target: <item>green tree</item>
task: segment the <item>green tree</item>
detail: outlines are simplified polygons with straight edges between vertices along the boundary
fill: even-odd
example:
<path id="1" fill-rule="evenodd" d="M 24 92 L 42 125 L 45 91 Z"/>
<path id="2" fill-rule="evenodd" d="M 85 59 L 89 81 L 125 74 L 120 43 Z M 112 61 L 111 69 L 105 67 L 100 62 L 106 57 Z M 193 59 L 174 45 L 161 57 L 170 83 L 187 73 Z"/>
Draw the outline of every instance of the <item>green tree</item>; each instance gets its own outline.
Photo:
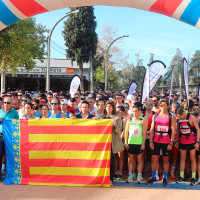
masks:
<path id="1" fill-rule="evenodd" d="M 89 60 L 90 54 L 93 58 L 96 53 L 97 45 L 97 35 L 95 31 L 96 27 L 96 24 L 93 7 L 79 7 L 77 8 L 70 8 L 70 11 L 74 11 L 78 9 L 80 13 L 74 14 L 69 16 L 68 20 L 65 22 L 63 34 L 64 36 L 65 44 L 67 47 L 66 53 L 67 53 L 66 57 L 72 60 L 72 61 L 76 61 L 79 67 L 79 69 L 81 80 L 81 90 L 84 90 L 83 79 L 83 64 L 84 62 L 88 62 Z"/>
<path id="2" fill-rule="evenodd" d="M 179 76 L 181 75 L 182 80 L 182 84 L 184 82 L 183 67 L 183 58 L 182 53 L 178 47 L 176 50 L 176 53 L 174 57 L 173 57 L 167 72 L 166 72 L 164 76 L 166 80 L 166 81 L 169 85 L 171 77 L 171 71 L 174 66 L 174 76 L 173 85 L 175 86 L 179 86 Z"/>
<path id="3" fill-rule="evenodd" d="M 190 76 L 194 77 L 191 79 L 194 84 L 197 85 L 198 85 L 198 84 L 200 81 L 199 82 L 200 64 L 200 50 L 196 50 L 195 53 L 191 59 L 190 63 L 189 76 Z"/>
<path id="4" fill-rule="evenodd" d="M 18 67 L 25 66 L 26 69 L 32 69 L 35 65 L 34 59 L 38 59 L 42 61 L 44 57 L 45 51 L 46 38 L 45 38 L 44 34 L 47 30 L 45 27 L 39 24 L 36 24 L 36 20 L 33 18 L 29 18 L 19 22 L 15 24 L 8 27 L 0 32 L 0 55 L 1 77 L 1 91 L 5 91 L 5 72 L 8 71 L 12 72 L 13 76 L 18 70 Z"/>

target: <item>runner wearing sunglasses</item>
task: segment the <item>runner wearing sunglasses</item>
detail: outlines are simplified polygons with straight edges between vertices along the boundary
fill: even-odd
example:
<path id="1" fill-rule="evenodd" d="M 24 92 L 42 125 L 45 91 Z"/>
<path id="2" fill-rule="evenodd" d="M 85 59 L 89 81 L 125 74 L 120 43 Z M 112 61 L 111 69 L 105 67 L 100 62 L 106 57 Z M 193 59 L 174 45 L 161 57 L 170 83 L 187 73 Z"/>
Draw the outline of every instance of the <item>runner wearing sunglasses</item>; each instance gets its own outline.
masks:
<path id="1" fill-rule="evenodd" d="M 48 118 L 64 118 L 66 117 L 64 113 L 61 112 L 63 111 L 59 111 L 59 108 L 58 110 L 60 103 L 59 99 L 55 98 L 57 97 L 53 97 L 51 103 L 51 107 L 52 109 L 49 113 Z"/>
<path id="2" fill-rule="evenodd" d="M 154 114 L 150 131 L 150 147 L 152 150 L 152 162 L 151 166 L 152 170 L 152 178 L 147 181 L 146 184 L 152 184 L 156 182 L 156 172 L 158 164 L 160 152 L 160 150 L 162 150 L 163 156 L 163 163 L 164 173 L 163 182 L 163 186 L 167 186 L 168 185 L 167 181 L 167 177 L 169 169 L 169 155 L 172 148 L 175 135 L 176 125 L 176 119 L 169 113 L 168 112 L 168 101 L 164 100 L 162 100 L 160 104 L 160 107 L 161 111 L 155 115 Z"/>

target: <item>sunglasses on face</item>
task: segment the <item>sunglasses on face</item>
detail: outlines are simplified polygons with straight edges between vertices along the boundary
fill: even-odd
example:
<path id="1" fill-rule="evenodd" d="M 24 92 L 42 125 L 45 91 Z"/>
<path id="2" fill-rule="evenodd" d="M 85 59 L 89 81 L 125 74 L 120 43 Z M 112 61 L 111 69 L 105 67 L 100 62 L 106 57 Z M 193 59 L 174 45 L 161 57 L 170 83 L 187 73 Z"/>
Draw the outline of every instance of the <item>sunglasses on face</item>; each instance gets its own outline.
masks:
<path id="1" fill-rule="evenodd" d="M 193 108 L 193 111 L 200 111 L 200 109 L 198 108 Z"/>
<path id="2" fill-rule="evenodd" d="M 127 106 L 122 106 L 125 108 L 130 108 Z"/>
<path id="3" fill-rule="evenodd" d="M 4 102 L 4 104 L 11 104 L 11 102 Z"/>
<path id="4" fill-rule="evenodd" d="M 123 111 L 117 111 L 116 113 L 118 114 L 122 112 Z"/>
<path id="5" fill-rule="evenodd" d="M 104 105 L 104 103 L 98 103 L 98 105 Z"/>
<path id="6" fill-rule="evenodd" d="M 97 98 L 101 98 L 101 96 L 97 96 Z"/>
<path id="7" fill-rule="evenodd" d="M 20 96 L 24 96 L 22 95 L 17 95 Z"/>
<path id="8" fill-rule="evenodd" d="M 25 99 L 23 99 L 22 102 L 27 102 L 27 100 Z"/>
<path id="9" fill-rule="evenodd" d="M 160 107 L 168 108 L 167 107 L 167 105 L 165 103 L 164 105 L 160 105 Z"/>
<path id="10" fill-rule="evenodd" d="M 75 97 L 73 98 L 78 99 L 80 97 Z"/>
<path id="11" fill-rule="evenodd" d="M 53 105 L 57 106 L 59 104 L 57 103 L 51 103 L 51 105 Z"/>
<path id="12" fill-rule="evenodd" d="M 151 103 L 147 103 L 146 105 L 151 106 L 152 104 Z"/>

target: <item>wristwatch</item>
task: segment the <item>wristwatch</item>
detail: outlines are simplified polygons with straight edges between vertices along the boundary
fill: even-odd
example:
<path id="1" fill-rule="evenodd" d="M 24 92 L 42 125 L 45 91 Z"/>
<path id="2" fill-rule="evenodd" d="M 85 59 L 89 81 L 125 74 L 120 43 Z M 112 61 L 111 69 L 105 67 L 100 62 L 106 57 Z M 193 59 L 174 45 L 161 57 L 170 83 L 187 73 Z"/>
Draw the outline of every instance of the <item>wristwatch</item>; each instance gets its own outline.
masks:
<path id="1" fill-rule="evenodd" d="M 172 147 L 173 145 L 173 141 L 170 141 L 169 145 L 170 144 Z"/>
<path id="2" fill-rule="evenodd" d="M 153 143 L 153 140 L 150 139 L 149 143 Z"/>

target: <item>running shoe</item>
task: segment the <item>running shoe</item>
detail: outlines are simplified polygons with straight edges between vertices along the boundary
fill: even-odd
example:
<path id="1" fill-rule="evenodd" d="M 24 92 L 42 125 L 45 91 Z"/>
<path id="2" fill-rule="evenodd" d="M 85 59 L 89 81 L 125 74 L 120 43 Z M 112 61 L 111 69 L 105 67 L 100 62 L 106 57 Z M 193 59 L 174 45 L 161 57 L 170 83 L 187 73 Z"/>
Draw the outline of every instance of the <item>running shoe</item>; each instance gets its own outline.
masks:
<path id="1" fill-rule="evenodd" d="M 190 182 L 190 185 L 194 186 L 195 184 L 195 179 L 193 177 Z"/>
<path id="2" fill-rule="evenodd" d="M 152 178 L 147 181 L 146 182 L 147 185 L 152 185 L 152 184 L 157 182 L 156 179 Z"/>
<path id="3" fill-rule="evenodd" d="M 166 178 L 163 178 L 163 186 L 167 186 L 168 185 L 167 180 Z"/>
<path id="4" fill-rule="evenodd" d="M 170 178 L 173 180 L 176 178 L 174 174 L 171 174 Z"/>
<path id="5" fill-rule="evenodd" d="M 130 176 L 129 174 L 127 181 L 126 179 L 126 183 L 132 183 L 133 181 L 133 175 Z"/>
<path id="6" fill-rule="evenodd" d="M 122 175 L 118 175 L 118 176 L 117 180 L 120 181 L 122 181 Z"/>
<path id="7" fill-rule="evenodd" d="M 114 174 L 114 178 L 112 179 L 117 180 L 118 178 L 118 174 Z"/>
<path id="8" fill-rule="evenodd" d="M 137 183 L 139 184 L 143 183 L 141 182 L 143 178 L 141 177 L 143 176 L 137 176 Z"/>
<path id="9" fill-rule="evenodd" d="M 197 185 L 200 185 L 200 182 L 198 182 Z"/>
<path id="10" fill-rule="evenodd" d="M 158 174 L 156 174 L 156 179 L 157 181 L 161 179 L 160 178 Z"/>
<path id="11" fill-rule="evenodd" d="M 181 184 L 181 183 L 185 183 L 185 181 L 182 177 L 178 177 L 180 178 L 176 181 L 176 183 Z"/>

